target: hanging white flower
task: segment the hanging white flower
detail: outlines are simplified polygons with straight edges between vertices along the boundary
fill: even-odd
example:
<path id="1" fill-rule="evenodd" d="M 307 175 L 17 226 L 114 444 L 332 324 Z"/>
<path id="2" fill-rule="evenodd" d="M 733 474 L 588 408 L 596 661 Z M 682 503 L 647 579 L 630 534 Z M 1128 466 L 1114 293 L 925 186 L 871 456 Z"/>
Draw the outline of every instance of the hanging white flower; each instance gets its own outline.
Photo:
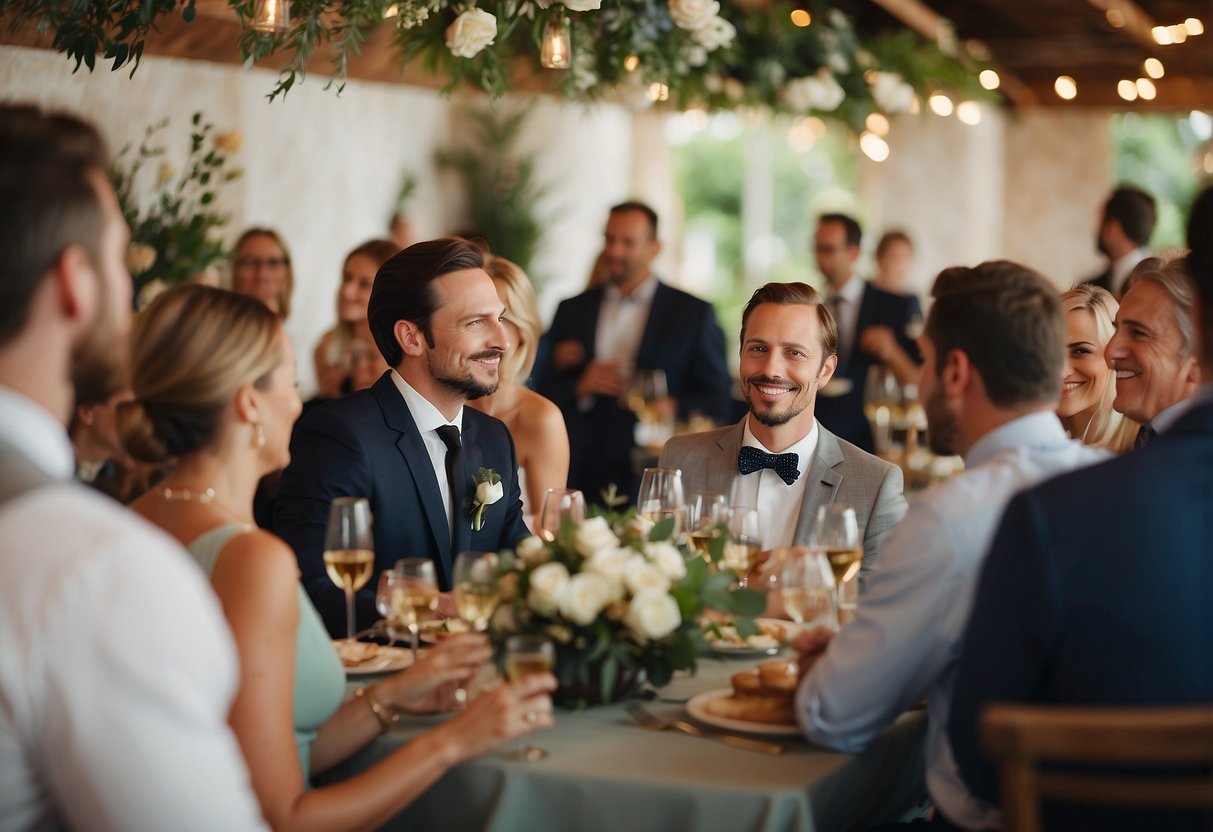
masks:
<path id="1" fill-rule="evenodd" d="M 669 0 L 668 8 L 671 19 L 680 28 L 692 32 L 706 25 L 719 14 L 720 4 L 715 0 Z"/>
<path id="2" fill-rule="evenodd" d="M 473 8 L 462 12 L 446 30 L 446 45 L 456 57 L 472 58 L 494 42 L 497 32 L 497 20 L 495 16 L 481 9 Z"/>
<path id="3" fill-rule="evenodd" d="M 841 74 L 849 71 L 850 67 L 849 63 L 845 55 L 840 51 L 831 51 L 828 56 L 826 62 L 828 67 L 836 74 Z"/>
<path id="4" fill-rule="evenodd" d="M 709 52 L 726 47 L 735 40 L 737 32 L 733 24 L 724 18 L 718 16 L 713 18 L 701 27 L 693 31 L 692 38 Z"/>
<path id="5" fill-rule="evenodd" d="M 915 94 L 913 87 L 898 74 L 893 72 L 872 72 L 870 78 L 870 88 L 873 99 L 879 108 L 886 113 L 893 114 L 904 112 L 910 109 L 913 104 Z"/>
<path id="6" fill-rule="evenodd" d="M 822 68 L 812 76 L 797 78 L 788 82 L 781 91 L 781 98 L 787 107 L 796 112 L 803 113 L 813 110 L 828 112 L 836 110 L 845 98 L 845 92 L 828 69 Z"/>
<path id="7" fill-rule="evenodd" d="M 707 64 L 708 58 L 708 49 L 697 43 L 689 46 L 686 50 L 685 54 L 687 63 L 692 67 L 701 67 Z"/>

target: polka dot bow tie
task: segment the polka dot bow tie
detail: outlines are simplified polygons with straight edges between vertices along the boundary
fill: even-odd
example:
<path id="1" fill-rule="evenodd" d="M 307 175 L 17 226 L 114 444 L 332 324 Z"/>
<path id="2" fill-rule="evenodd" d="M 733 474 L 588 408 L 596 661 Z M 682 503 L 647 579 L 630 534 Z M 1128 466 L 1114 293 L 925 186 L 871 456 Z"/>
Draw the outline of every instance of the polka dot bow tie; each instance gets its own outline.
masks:
<path id="1" fill-rule="evenodd" d="M 772 454 L 750 446 L 744 446 L 739 450 L 738 459 L 739 472 L 744 475 L 765 469 L 771 469 L 789 486 L 796 482 L 800 473 L 798 467 L 798 455 L 794 453 Z"/>

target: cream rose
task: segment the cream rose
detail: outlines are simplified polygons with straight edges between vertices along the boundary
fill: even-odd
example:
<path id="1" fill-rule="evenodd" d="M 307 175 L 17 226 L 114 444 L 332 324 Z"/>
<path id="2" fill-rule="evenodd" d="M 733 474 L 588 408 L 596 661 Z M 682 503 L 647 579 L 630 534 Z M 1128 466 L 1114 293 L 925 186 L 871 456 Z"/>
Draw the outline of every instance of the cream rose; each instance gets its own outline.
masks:
<path id="1" fill-rule="evenodd" d="M 650 563 L 642 556 L 636 555 L 627 564 L 624 571 L 624 582 L 630 592 L 634 596 L 645 591 L 657 591 L 663 593 L 668 592 L 670 585 L 670 579 L 665 576 L 660 569 Z"/>
<path id="2" fill-rule="evenodd" d="M 845 98 L 845 92 L 828 69 L 822 68 L 812 76 L 797 78 L 787 83 L 781 92 L 781 96 L 785 104 L 794 111 L 803 113 L 814 109 L 823 112 L 830 112 L 837 109 Z"/>
<path id="3" fill-rule="evenodd" d="M 708 24 L 719 13 L 720 5 L 716 0 L 669 0 L 668 9 L 671 18 L 678 27 L 688 31 L 694 31 Z"/>
<path id="4" fill-rule="evenodd" d="M 624 618 L 624 623 L 639 641 L 656 640 L 663 638 L 676 630 L 681 623 L 681 617 L 678 605 L 674 598 L 666 593 L 653 590 L 645 590 L 634 597 Z"/>
<path id="5" fill-rule="evenodd" d="M 896 114 L 909 110 L 913 104 L 914 98 L 914 88 L 902 78 L 899 74 L 891 72 L 872 72 L 871 77 L 870 90 L 874 101 L 883 112 L 890 114 Z"/>
<path id="6" fill-rule="evenodd" d="M 478 484 L 476 491 L 475 500 L 482 505 L 491 505 L 501 500 L 504 495 L 503 486 L 501 482 L 493 483 L 486 481 Z"/>
<path id="7" fill-rule="evenodd" d="M 655 542 L 646 544 L 644 548 L 645 555 L 662 574 L 672 582 L 682 579 L 686 574 L 686 563 L 680 551 L 675 546 L 668 542 Z"/>
<path id="8" fill-rule="evenodd" d="M 692 38 L 709 52 L 728 46 L 733 42 L 737 34 L 736 29 L 732 23 L 722 17 L 714 17 L 709 22 L 692 33 Z"/>
<path id="9" fill-rule="evenodd" d="M 611 600 L 623 598 L 625 569 L 636 554 L 629 548 L 618 548 L 600 550 L 589 558 L 584 567 L 585 571 L 599 575 L 607 582 L 611 591 Z"/>
<path id="10" fill-rule="evenodd" d="M 481 9 L 473 8 L 462 12 L 446 30 L 446 45 L 455 56 L 463 58 L 473 58 L 485 48 L 493 43 L 497 34 L 497 20 L 495 16 Z"/>
<path id="11" fill-rule="evenodd" d="M 573 544 L 575 550 L 586 557 L 590 557 L 597 551 L 616 548 L 619 544 L 619 540 L 612 531 L 606 519 L 602 517 L 593 517 L 583 522 L 574 535 Z"/>
<path id="12" fill-rule="evenodd" d="M 539 537 L 532 535 L 520 540 L 515 549 L 516 554 L 527 564 L 534 566 L 550 561 L 551 554 L 544 541 Z"/>
<path id="13" fill-rule="evenodd" d="M 559 0 L 565 7 L 571 11 L 579 12 L 600 10 L 602 0 Z M 556 0 L 536 0 L 537 5 L 541 8 L 546 9 L 553 5 Z"/>
<path id="14" fill-rule="evenodd" d="M 531 609 L 542 615 L 551 615 L 556 613 L 570 581 L 570 575 L 564 564 L 557 562 L 550 562 L 537 567 L 530 575 L 527 602 Z"/>
<path id="15" fill-rule="evenodd" d="M 612 599 L 612 593 L 607 581 L 602 576 L 589 572 L 582 572 L 571 578 L 560 602 L 560 612 L 563 617 L 581 626 L 586 626 L 592 623 Z"/>

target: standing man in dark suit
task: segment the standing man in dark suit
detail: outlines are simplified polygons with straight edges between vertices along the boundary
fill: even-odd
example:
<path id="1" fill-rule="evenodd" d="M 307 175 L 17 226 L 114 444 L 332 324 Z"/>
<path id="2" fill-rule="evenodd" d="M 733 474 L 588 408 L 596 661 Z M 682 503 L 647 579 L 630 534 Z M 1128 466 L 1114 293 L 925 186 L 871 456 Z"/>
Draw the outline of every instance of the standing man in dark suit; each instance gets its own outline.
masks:
<path id="1" fill-rule="evenodd" d="M 843 214 L 824 214 L 819 219 L 814 241 L 816 263 L 827 282 L 826 300 L 838 324 L 838 367 L 833 380 L 819 392 L 816 415 L 823 425 L 842 438 L 869 452 L 875 451 L 869 424 L 863 413 L 864 387 L 869 369 L 875 364 L 883 364 L 891 368 L 903 385 L 913 383 L 917 378 L 920 359 L 916 343 L 916 323 L 921 323 L 921 309 L 916 297 L 899 295 L 875 288 L 860 277 L 854 269 L 860 253 L 861 228 L 853 218 Z"/>
<path id="2" fill-rule="evenodd" d="M 1096 241 L 1098 250 L 1107 257 L 1107 266 L 1103 272 L 1086 280 L 1108 291 L 1119 300 L 1126 290 L 1126 280 L 1136 265 L 1150 255 L 1148 244 L 1156 222 L 1156 200 L 1148 193 L 1135 187 L 1121 186 L 1114 190 L 1105 203 L 1098 228 Z"/>
<path id="3" fill-rule="evenodd" d="M 442 590 L 451 589 L 453 556 L 464 550 L 488 551 L 512 546 L 529 533 L 522 519 L 516 455 L 510 435 L 503 422 L 462 405 L 497 390 L 499 357 L 510 347 L 502 321 L 505 311 L 476 247 L 460 239 L 440 239 L 413 245 L 384 262 L 376 277 L 368 308 L 369 325 L 379 350 L 391 368 L 368 390 L 360 391 L 309 413 L 297 424 L 291 443 L 292 461 L 283 476 L 275 512 L 275 529 L 297 552 L 303 584 L 334 635 L 344 632 L 344 595 L 327 577 L 322 558 L 329 506 L 336 496 L 365 496 L 370 500 L 376 556 L 374 578 L 358 596 L 358 628 L 368 626 L 377 616 L 373 602 L 378 574 L 403 557 L 431 557 Z M 498 499 L 485 507 L 480 528 L 474 530 L 469 501 L 476 495 L 476 476 L 483 467 L 501 478 Z"/>
<path id="4" fill-rule="evenodd" d="M 1213 524 L 1209 521 L 1213 487 L 1213 386 L 1206 381 L 1183 416 L 1144 448 L 1097 467 L 1060 477 L 1019 495 L 1009 505 L 982 571 L 955 681 L 949 733 L 959 770 L 973 792 L 989 801 L 998 797 L 996 771 L 980 750 L 980 711 L 991 701 L 1094 706 L 1213 704 Z M 1189 271 L 1199 286 L 1204 380 L 1213 369 L 1213 188 L 1207 188 L 1195 203 L 1189 225 Z M 1045 829 L 1208 829 L 1194 817 L 1188 827 L 1172 816 L 1145 817 L 1125 811 L 1045 805 Z"/>
<path id="5" fill-rule="evenodd" d="M 663 370 L 668 386 L 668 409 L 684 419 L 697 412 L 720 423 L 730 418 L 731 382 L 725 361 L 723 335 L 710 304 L 660 282 L 650 269 L 661 248 L 657 235 L 657 214 L 640 202 L 627 202 L 610 209 L 601 261 L 608 275 L 606 284 L 562 302 L 545 337 L 548 347 L 535 375 L 535 389 L 558 404 L 566 418 L 571 446 L 569 486 L 583 490 L 589 502 L 598 502 L 600 491 L 613 482 L 623 494 L 634 496 L 637 485 L 631 461 L 636 418 L 623 402 L 633 371 Z"/>

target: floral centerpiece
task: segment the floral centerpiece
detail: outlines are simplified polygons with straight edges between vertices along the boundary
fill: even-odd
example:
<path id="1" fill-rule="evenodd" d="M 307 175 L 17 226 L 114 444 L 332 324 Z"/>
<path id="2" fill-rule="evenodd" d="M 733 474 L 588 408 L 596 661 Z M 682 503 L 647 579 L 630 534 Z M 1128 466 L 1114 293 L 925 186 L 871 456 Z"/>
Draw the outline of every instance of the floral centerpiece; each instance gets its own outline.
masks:
<path id="1" fill-rule="evenodd" d="M 195 278 L 228 255 L 219 232 L 230 217 L 216 210 L 214 203 L 223 184 L 239 176 L 241 171 L 227 167 L 228 157 L 238 152 L 243 141 L 240 132 L 216 132 L 212 124 L 205 122 L 200 112 L 193 115 L 189 151 L 180 172 L 168 160 L 160 135 L 169 125 L 168 118 L 148 127 L 136 152 L 128 143 L 113 160 L 110 171 L 125 220 L 132 231 L 126 262 L 133 279 L 137 307 L 142 307 L 163 289 Z M 155 174 L 148 189 L 142 170 L 155 165 Z"/>
<path id="2" fill-rule="evenodd" d="M 552 542 L 530 536 L 499 557 L 501 600 L 489 629 L 496 643 L 515 633 L 541 633 L 550 636 L 556 647 L 557 703 L 570 708 L 613 702 L 638 694 L 644 684 L 660 687 L 668 683 L 676 670 L 694 670 L 697 656 L 707 648 L 698 621 L 707 608 L 735 615 L 739 632 L 757 631 L 752 619 L 765 607 L 764 591 L 735 588 L 736 575 L 719 566 L 723 537 L 711 551 L 708 560 L 689 554 L 671 540 L 675 522 L 669 518 L 654 525 L 633 515 L 614 513 L 592 517 L 579 524 L 567 523 Z"/>

